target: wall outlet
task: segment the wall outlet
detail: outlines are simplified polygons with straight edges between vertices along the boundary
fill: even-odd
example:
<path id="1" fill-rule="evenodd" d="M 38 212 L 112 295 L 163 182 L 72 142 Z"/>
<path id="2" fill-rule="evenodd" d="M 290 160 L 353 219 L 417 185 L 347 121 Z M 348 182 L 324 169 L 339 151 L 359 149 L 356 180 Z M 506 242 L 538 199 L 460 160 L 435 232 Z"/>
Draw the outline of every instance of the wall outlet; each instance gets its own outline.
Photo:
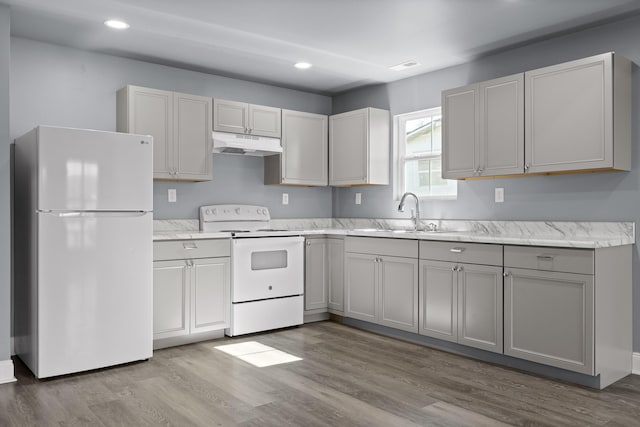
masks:
<path id="1" fill-rule="evenodd" d="M 361 205 L 362 200 L 361 195 L 361 193 L 355 193 L 355 204 L 357 205 Z"/>
<path id="2" fill-rule="evenodd" d="M 175 203 L 177 200 L 177 193 L 176 189 L 168 189 L 168 202 L 171 203 Z"/>
<path id="3" fill-rule="evenodd" d="M 288 193 L 282 193 L 282 204 L 284 205 L 288 205 L 289 203 L 289 197 Z"/>
<path id="4" fill-rule="evenodd" d="M 503 203 L 504 201 L 504 188 L 495 188 L 495 202 L 498 203 Z"/>

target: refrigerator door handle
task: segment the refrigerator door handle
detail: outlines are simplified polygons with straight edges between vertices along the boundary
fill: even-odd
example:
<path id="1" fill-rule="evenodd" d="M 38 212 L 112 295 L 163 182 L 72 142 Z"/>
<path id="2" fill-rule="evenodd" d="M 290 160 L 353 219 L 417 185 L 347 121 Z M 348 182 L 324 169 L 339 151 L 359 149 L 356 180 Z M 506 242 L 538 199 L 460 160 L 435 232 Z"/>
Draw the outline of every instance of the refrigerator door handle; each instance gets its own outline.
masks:
<path id="1" fill-rule="evenodd" d="M 46 214 L 64 218 L 75 217 L 138 217 L 146 215 L 148 213 L 152 213 L 152 211 L 83 211 L 60 211 L 42 210 L 38 212 Z"/>

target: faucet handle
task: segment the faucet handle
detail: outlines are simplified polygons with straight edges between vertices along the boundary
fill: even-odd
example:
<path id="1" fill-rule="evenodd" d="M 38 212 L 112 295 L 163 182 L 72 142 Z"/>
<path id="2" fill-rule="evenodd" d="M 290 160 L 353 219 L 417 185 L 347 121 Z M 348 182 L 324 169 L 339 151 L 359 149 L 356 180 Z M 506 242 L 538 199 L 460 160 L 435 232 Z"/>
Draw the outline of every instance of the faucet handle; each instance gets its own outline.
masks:
<path id="1" fill-rule="evenodd" d="M 436 232 L 438 229 L 438 225 L 432 222 L 431 222 L 426 226 L 427 231 Z"/>

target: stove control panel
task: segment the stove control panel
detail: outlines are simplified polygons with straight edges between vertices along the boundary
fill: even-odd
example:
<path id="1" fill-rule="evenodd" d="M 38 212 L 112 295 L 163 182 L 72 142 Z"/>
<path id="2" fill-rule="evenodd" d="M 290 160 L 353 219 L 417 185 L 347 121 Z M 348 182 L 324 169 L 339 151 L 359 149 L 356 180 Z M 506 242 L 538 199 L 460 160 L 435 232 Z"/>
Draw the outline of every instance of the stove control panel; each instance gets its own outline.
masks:
<path id="1" fill-rule="evenodd" d="M 262 206 L 244 205 L 213 205 L 209 206 L 204 206 L 200 207 L 200 222 L 237 221 L 270 221 L 270 214 L 268 208 Z"/>

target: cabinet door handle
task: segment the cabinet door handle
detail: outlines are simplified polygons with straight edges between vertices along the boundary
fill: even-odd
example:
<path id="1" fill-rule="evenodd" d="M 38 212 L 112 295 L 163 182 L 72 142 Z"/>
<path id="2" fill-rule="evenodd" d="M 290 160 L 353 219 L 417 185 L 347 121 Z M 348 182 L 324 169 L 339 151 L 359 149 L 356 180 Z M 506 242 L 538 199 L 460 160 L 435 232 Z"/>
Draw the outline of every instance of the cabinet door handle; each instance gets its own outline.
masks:
<path id="1" fill-rule="evenodd" d="M 458 267 L 457 265 L 453 267 L 450 269 L 455 272 L 458 271 Z"/>
<path id="2" fill-rule="evenodd" d="M 511 274 L 507 271 L 506 270 L 503 274 L 503 278 L 504 276 L 505 278 L 509 276 Z"/>
<path id="3" fill-rule="evenodd" d="M 530 166 L 527 162 L 524 167 L 525 173 L 530 169 Z"/>
<path id="4" fill-rule="evenodd" d="M 467 248 L 461 247 L 453 247 L 455 248 L 451 248 L 450 251 L 452 253 L 462 253 Z"/>
<path id="5" fill-rule="evenodd" d="M 191 250 L 196 249 L 198 248 L 196 244 L 197 243 L 191 242 L 187 242 L 183 243 L 183 248 L 186 250 Z"/>
<path id="6" fill-rule="evenodd" d="M 307 246 L 311 246 L 311 241 L 307 241 L 306 244 Z"/>
<path id="7" fill-rule="evenodd" d="M 541 261 L 553 261 L 555 256 L 553 255 L 546 254 L 542 254 L 537 256 L 537 259 Z"/>

